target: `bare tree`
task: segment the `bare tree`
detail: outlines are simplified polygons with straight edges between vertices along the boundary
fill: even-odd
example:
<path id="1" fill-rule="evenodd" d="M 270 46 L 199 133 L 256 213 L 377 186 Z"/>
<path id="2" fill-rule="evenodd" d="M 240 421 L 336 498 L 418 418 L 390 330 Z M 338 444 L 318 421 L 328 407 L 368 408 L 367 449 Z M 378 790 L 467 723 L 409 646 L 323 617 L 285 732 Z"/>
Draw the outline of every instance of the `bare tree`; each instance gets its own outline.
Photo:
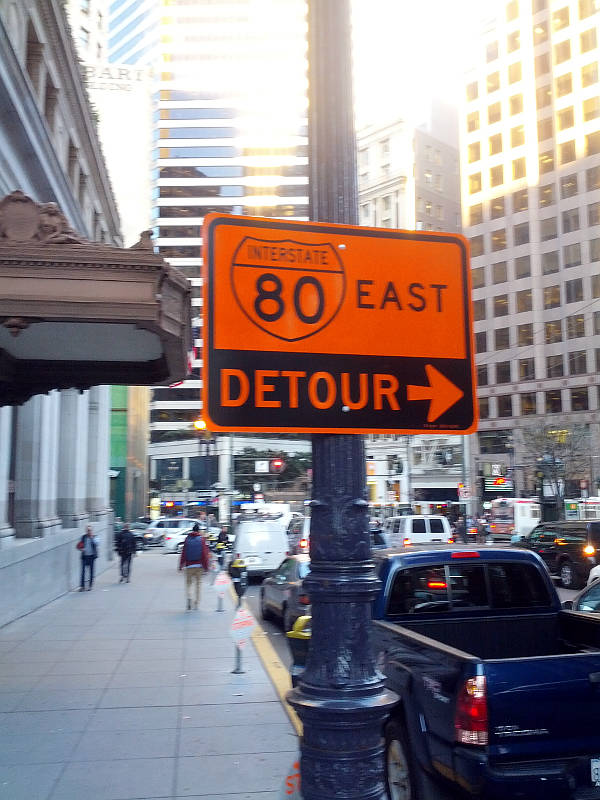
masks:
<path id="1" fill-rule="evenodd" d="M 520 440 L 523 465 L 537 476 L 538 481 L 543 487 L 543 493 L 551 503 L 554 498 L 557 518 L 564 519 L 564 506 L 565 488 L 588 475 L 591 451 L 591 442 L 589 428 L 584 425 L 549 424 L 541 421 L 520 429 L 515 434 Z"/>

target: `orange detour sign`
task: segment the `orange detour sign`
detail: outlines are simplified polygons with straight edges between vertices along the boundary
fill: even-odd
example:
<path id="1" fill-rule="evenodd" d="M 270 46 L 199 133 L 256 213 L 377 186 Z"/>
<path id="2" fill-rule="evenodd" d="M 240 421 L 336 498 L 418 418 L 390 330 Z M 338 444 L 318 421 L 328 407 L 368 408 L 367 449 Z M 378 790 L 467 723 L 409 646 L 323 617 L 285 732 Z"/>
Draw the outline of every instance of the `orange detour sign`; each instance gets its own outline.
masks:
<path id="1" fill-rule="evenodd" d="M 474 377 L 468 246 L 461 235 L 401 231 L 212 214 L 204 222 L 204 329 L 203 413 L 210 430 L 226 431 L 466 433 L 476 429 L 476 397 Z"/>

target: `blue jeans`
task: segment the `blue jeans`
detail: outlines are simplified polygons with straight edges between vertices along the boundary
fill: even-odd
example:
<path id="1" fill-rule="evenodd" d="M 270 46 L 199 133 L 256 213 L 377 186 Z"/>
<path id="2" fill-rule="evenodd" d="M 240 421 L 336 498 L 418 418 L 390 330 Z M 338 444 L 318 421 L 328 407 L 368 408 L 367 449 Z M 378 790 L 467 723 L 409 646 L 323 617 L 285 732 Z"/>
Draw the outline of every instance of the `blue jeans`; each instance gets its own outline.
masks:
<path id="1" fill-rule="evenodd" d="M 94 578 L 94 566 L 95 556 L 90 556 L 82 555 L 81 560 L 81 578 L 80 585 L 82 589 L 85 585 L 85 580 L 86 570 L 89 574 L 89 581 L 88 586 L 91 588 Z"/>

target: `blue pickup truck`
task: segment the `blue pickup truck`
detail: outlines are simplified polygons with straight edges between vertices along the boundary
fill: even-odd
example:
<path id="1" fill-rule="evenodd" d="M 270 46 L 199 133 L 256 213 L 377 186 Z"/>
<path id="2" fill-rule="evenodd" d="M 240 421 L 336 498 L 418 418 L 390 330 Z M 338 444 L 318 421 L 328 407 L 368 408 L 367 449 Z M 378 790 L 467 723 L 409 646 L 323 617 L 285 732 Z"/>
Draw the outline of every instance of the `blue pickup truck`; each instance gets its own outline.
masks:
<path id="1" fill-rule="evenodd" d="M 438 800 L 449 797 L 482 798 L 489 800 L 600 800 L 600 617 L 562 609 L 556 590 L 541 559 L 532 552 L 485 546 L 397 552 L 383 551 L 374 556 L 381 587 L 373 607 L 374 629 L 373 641 L 386 685 L 401 697 L 384 731 L 387 787 L 389 800 Z M 297 665 L 304 659 L 302 639 L 290 639 Z"/>

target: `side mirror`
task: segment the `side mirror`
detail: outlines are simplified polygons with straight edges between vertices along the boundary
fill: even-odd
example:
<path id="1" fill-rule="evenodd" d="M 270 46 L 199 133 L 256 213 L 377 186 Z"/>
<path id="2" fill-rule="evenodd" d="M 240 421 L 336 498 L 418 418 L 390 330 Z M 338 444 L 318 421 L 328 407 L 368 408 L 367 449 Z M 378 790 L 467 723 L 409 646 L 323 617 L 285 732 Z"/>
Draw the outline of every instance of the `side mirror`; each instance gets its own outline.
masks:
<path id="1" fill-rule="evenodd" d="M 562 606 L 561 606 L 563 610 L 572 610 L 573 608 L 573 601 L 571 600 L 567 600 L 562 603 Z"/>

